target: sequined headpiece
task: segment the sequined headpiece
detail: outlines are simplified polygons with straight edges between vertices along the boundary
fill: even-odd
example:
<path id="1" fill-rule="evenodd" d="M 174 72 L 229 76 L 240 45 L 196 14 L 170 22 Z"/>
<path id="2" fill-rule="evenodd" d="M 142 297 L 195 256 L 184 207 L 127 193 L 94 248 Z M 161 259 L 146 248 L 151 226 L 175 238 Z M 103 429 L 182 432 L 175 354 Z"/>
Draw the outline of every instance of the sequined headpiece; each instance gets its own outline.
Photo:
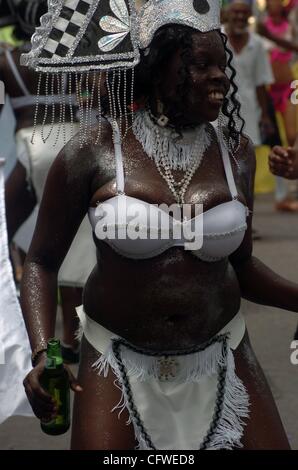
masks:
<path id="1" fill-rule="evenodd" d="M 22 56 L 22 65 L 26 65 L 41 73 L 54 74 L 60 73 L 65 78 L 66 74 L 75 72 L 76 76 L 83 73 L 87 73 L 89 82 L 89 72 L 105 72 L 108 80 L 108 74 L 113 73 L 111 96 L 115 94 L 120 88 L 120 81 L 125 84 L 127 71 L 131 70 L 132 76 L 134 68 L 140 61 L 140 50 L 148 47 L 158 29 L 168 24 L 176 24 L 188 26 L 198 31 L 205 32 L 220 29 L 220 0 L 60 0 L 48 0 L 49 9 L 47 13 L 41 17 L 41 26 L 37 28 L 32 38 L 32 48 L 30 52 Z M 65 85 L 60 78 L 60 90 L 65 89 Z M 114 102 L 112 108 L 119 109 L 118 104 Z"/>
<path id="2" fill-rule="evenodd" d="M 220 29 L 220 2 L 213 0 L 152 0 L 147 2 L 139 14 L 139 42 L 141 50 L 148 47 L 158 29 L 163 26 L 169 24 L 178 24 L 188 26 L 200 32 L 208 32 L 213 30 Z"/>
<path id="3" fill-rule="evenodd" d="M 32 49 L 30 53 L 23 56 L 22 63 L 30 66 L 39 71 L 50 71 L 54 72 L 67 71 L 104 70 L 119 68 L 134 67 L 139 61 L 139 49 L 147 48 L 158 28 L 168 24 L 176 24 L 185 25 L 202 32 L 212 31 L 220 28 L 220 2 L 215 0 L 151 0 L 147 2 L 143 0 L 49 0 L 49 12 L 41 17 L 41 24 L 32 38 Z"/>

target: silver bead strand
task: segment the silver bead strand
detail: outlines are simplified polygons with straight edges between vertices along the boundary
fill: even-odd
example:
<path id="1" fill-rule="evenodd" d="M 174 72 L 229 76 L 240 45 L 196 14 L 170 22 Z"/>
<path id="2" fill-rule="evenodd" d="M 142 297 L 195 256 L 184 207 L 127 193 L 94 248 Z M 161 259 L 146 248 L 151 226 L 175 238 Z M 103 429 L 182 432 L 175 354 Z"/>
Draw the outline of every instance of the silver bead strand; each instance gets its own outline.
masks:
<path id="1" fill-rule="evenodd" d="M 71 130 L 71 142 L 73 143 L 74 130 L 73 128 L 74 118 L 73 111 L 72 92 L 72 75 L 73 74 L 69 73 L 68 78 L 68 85 L 69 103 L 70 116 Z"/>
<path id="2" fill-rule="evenodd" d="M 63 105 L 61 101 L 60 103 L 59 118 L 57 133 L 56 136 L 53 146 L 54 147 L 56 147 L 60 135 L 62 122 L 63 109 Z M 61 86 L 59 74 L 58 72 L 56 76 L 57 78 L 57 85 L 58 87 L 57 92 L 58 96 L 61 95 Z"/>
<path id="3" fill-rule="evenodd" d="M 75 74 L 76 80 L 76 92 L 79 105 L 79 140 L 80 148 L 84 147 L 83 146 L 83 112 L 82 105 L 81 86 L 81 81 L 82 77 L 81 76 L 79 77 L 78 73 Z"/>
<path id="4" fill-rule="evenodd" d="M 85 103 L 84 100 L 84 96 L 82 100 L 83 106 L 83 130 L 84 128 L 83 136 L 83 140 L 85 144 L 87 141 L 87 137 L 89 117 L 89 106 L 90 102 L 89 95 L 89 69 L 86 74 L 86 94 Z M 84 103 L 85 105 L 85 110 L 84 107 Z"/>
<path id="5" fill-rule="evenodd" d="M 125 127 L 124 138 L 125 138 L 128 132 L 129 126 L 128 118 L 127 101 L 127 68 L 125 68 L 124 71 L 124 105 L 125 123 Z"/>
<path id="6" fill-rule="evenodd" d="M 52 113 L 50 130 L 46 140 L 50 137 L 53 131 L 55 123 L 55 109 L 56 111 L 54 95 L 55 95 L 54 89 L 55 87 L 55 74 L 52 74 L 51 87 L 52 106 Z"/>
<path id="7" fill-rule="evenodd" d="M 115 91 L 115 86 L 116 74 L 116 70 L 113 70 L 112 81 L 111 95 L 112 99 L 113 114 L 112 118 L 114 119 L 112 120 L 116 120 L 117 116 L 116 102 Z"/>
<path id="8" fill-rule="evenodd" d="M 41 127 L 41 138 L 44 144 L 45 142 L 46 144 L 46 140 L 44 136 L 44 127 L 47 119 L 48 109 L 49 100 L 48 91 L 49 77 L 49 73 L 46 73 L 45 88 L 45 92 L 46 98 L 44 115 Z"/>
<path id="9" fill-rule="evenodd" d="M 102 128 L 101 129 L 102 121 L 102 117 L 101 112 L 102 114 L 101 103 L 101 87 L 102 75 L 102 71 L 100 71 L 98 81 L 98 122 L 98 131 L 95 143 L 98 144 L 101 136 L 101 132 Z"/>
<path id="10" fill-rule="evenodd" d="M 35 107 L 34 120 L 33 127 L 33 131 L 31 139 L 31 144 L 34 144 L 34 140 L 36 132 L 37 126 L 37 121 L 39 105 L 39 100 L 41 84 L 41 80 L 42 76 L 40 72 L 39 76 L 37 88 L 36 103 Z"/>
<path id="11" fill-rule="evenodd" d="M 63 140 L 64 146 L 66 143 L 66 98 L 66 89 L 67 83 L 65 74 L 64 72 L 61 76 L 61 80 L 62 98 L 62 124 L 63 136 Z"/>
<path id="12" fill-rule="evenodd" d="M 51 87 L 52 108 L 52 113 L 50 129 L 47 136 L 45 138 L 44 136 L 43 142 L 46 143 L 50 137 L 53 131 L 55 123 L 55 103 L 54 94 L 55 78 L 55 74 L 52 74 Z"/>
<path id="13" fill-rule="evenodd" d="M 134 120 L 134 89 L 135 71 L 133 67 L 131 70 L 132 77 L 131 75 L 131 85 L 130 96 L 131 114 L 131 128 L 132 128 Z"/>
<path id="14" fill-rule="evenodd" d="M 106 74 L 106 85 L 108 94 L 109 106 L 109 112 L 112 119 L 113 117 L 113 106 L 111 94 L 111 90 L 109 80 L 109 71 L 107 71 Z"/>
<path id="15" fill-rule="evenodd" d="M 117 98 L 119 113 L 119 127 L 121 135 L 122 135 L 122 107 L 120 97 L 121 79 L 121 72 L 122 71 L 118 70 L 118 79 L 117 94 Z"/>
<path id="16" fill-rule="evenodd" d="M 93 71 L 93 78 L 92 83 L 90 100 L 89 113 L 89 118 L 88 135 L 88 139 L 89 141 L 91 136 L 92 122 L 92 113 L 94 101 L 95 88 L 96 82 L 96 71 Z"/>

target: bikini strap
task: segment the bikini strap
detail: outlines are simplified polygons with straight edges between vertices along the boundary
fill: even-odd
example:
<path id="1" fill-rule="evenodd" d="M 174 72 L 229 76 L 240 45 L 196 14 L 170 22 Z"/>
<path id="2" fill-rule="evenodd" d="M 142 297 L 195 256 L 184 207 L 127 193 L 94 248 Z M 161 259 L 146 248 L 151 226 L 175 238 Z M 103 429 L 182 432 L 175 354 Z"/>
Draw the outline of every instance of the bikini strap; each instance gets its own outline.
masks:
<path id="1" fill-rule="evenodd" d="M 24 95 L 25 96 L 30 96 L 30 93 L 25 84 L 17 67 L 14 61 L 10 51 L 9 49 L 5 49 L 5 55 L 8 63 L 16 81 L 18 84 Z"/>
<path id="2" fill-rule="evenodd" d="M 115 155 L 116 169 L 116 187 L 118 195 L 125 194 L 125 179 L 123 161 L 122 145 L 122 141 L 120 132 L 118 124 L 116 120 L 108 119 L 112 127 L 113 133 L 113 139 Z"/>
<path id="3" fill-rule="evenodd" d="M 223 138 L 221 131 L 220 133 L 218 128 L 215 128 L 218 139 L 224 167 L 225 172 L 228 185 L 233 200 L 239 199 L 238 198 L 238 192 L 235 181 L 229 153 Z"/>

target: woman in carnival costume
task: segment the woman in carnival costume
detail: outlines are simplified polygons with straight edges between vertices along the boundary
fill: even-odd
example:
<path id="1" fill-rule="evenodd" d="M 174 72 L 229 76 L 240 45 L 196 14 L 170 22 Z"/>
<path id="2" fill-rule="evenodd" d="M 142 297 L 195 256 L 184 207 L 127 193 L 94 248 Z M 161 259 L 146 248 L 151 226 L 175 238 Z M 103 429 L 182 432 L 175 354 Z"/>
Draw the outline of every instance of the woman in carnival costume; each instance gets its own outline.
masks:
<path id="1" fill-rule="evenodd" d="M 129 0 L 50 0 L 50 7 L 32 41 L 33 49 L 22 61 L 45 76 L 75 77 L 75 88 L 90 90 L 88 101 L 80 101 L 81 128 L 78 135 L 61 152 L 50 171 L 35 233 L 26 263 L 22 292 L 22 307 L 32 347 L 34 368 L 25 379 L 24 385 L 35 414 L 41 419 L 50 419 L 55 412 L 49 396 L 41 388 L 39 378 L 44 368 L 46 340 L 54 335 L 57 273 L 80 223 L 87 211 L 94 231 L 94 241 L 99 253 L 97 265 L 86 283 L 82 307 L 78 308 L 82 329 L 82 350 L 78 381 L 68 371 L 75 398 L 72 435 L 72 449 L 216 449 L 289 449 L 289 444 L 269 388 L 251 347 L 240 307 L 241 298 L 298 312 L 298 286 L 281 278 L 252 256 L 251 232 L 255 162 L 252 143 L 243 135 L 230 52 L 226 46 L 226 38 L 220 31 L 220 2 L 203 0 L 151 0 L 144 2 Z M 99 97 L 98 126 L 90 129 L 87 116 Z M 109 103 L 100 102 L 99 91 L 104 79 Z"/>

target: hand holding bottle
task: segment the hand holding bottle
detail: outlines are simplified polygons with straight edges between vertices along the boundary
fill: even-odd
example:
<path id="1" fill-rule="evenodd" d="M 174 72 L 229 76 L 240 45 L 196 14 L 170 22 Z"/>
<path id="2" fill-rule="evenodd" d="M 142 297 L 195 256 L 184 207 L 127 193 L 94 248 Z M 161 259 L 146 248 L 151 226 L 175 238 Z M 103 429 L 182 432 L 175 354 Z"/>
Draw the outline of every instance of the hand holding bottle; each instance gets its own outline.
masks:
<path id="1" fill-rule="evenodd" d="M 44 431 L 50 434 L 61 434 L 67 431 L 70 423 L 69 416 L 69 387 L 75 392 L 80 392 L 83 390 L 69 368 L 63 364 L 60 348 L 60 342 L 56 340 L 50 340 L 48 343 L 48 350 L 39 355 L 36 366 L 33 369 L 26 377 L 24 381 L 24 385 L 27 396 L 34 413 L 41 421 L 41 426 Z"/>

